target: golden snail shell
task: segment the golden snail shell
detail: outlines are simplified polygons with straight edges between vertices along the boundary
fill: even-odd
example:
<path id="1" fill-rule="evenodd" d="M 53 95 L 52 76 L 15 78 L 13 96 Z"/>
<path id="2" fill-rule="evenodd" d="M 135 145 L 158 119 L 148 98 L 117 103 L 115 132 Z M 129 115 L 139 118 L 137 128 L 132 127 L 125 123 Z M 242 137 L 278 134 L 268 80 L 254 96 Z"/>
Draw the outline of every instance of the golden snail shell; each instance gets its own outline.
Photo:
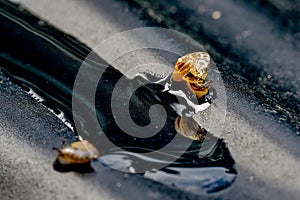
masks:
<path id="1" fill-rule="evenodd" d="M 53 148 L 58 151 L 58 160 L 61 164 L 65 165 L 72 164 L 81 164 L 88 163 L 94 159 L 96 159 L 99 157 L 99 153 L 97 149 L 89 142 L 86 140 L 81 140 L 83 141 L 78 141 L 73 143 L 69 146 L 65 147 L 61 149 Z"/>
<path id="2" fill-rule="evenodd" d="M 211 82 L 205 83 L 205 80 L 207 76 L 208 72 L 210 68 L 210 57 L 208 53 L 204 52 L 193 52 L 195 53 L 191 53 L 179 58 L 176 64 L 175 63 L 174 71 L 172 75 L 172 79 L 175 81 L 186 81 L 188 88 L 199 98 L 207 94 L 208 90 L 209 87 Z"/>

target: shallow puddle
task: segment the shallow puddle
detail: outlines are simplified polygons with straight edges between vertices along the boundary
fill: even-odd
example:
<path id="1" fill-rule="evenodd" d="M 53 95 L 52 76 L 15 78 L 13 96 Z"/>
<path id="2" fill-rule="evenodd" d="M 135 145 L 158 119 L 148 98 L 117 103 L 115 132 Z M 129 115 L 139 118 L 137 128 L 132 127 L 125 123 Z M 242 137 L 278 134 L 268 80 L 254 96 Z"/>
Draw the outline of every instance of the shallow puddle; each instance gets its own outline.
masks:
<path id="1" fill-rule="evenodd" d="M 214 95 L 211 90 L 209 94 L 197 99 L 184 84 L 172 81 L 171 75 L 167 76 L 156 76 L 151 71 L 143 74 L 138 73 L 132 78 L 126 78 L 122 81 L 123 86 L 117 92 L 115 97 L 114 89 L 123 77 L 122 73 L 112 67 L 102 68 L 99 63 L 105 63 L 101 58 L 93 54 L 94 59 L 87 62 L 93 72 L 102 71 L 103 73 L 97 84 L 94 102 L 88 101 L 85 95 L 77 91 L 74 98 L 73 87 L 80 65 L 90 52 L 88 48 L 73 38 L 57 30 L 19 7 L 6 2 L 1 2 L 0 15 L 1 28 L 0 37 L 5 42 L 0 47 L 0 62 L 1 68 L 10 78 L 24 87 L 32 88 L 28 91 L 55 113 L 61 117 L 68 126 L 78 124 L 74 131 L 95 145 L 99 150 L 101 155 L 97 162 L 120 171 L 142 174 L 146 178 L 183 191 L 199 194 L 216 192 L 229 186 L 234 182 L 237 173 L 234 167 L 234 161 L 228 149 L 222 139 L 215 137 L 213 133 L 209 133 L 194 120 L 193 115 L 209 108 Z M 84 84 L 95 81 L 93 76 L 85 76 Z M 81 106 L 74 111 L 74 101 Z M 141 129 L 131 126 L 131 122 L 138 124 Z M 122 117 L 129 111 L 130 121 L 126 120 L 128 116 Z M 61 171 L 76 171 L 72 167 Z M 112 102 L 115 103 L 117 109 L 112 109 Z M 93 118 L 93 110 L 95 110 L 97 118 Z M 84 91 L 91 93 L 88 87 Z M 59 170 L 59 166 L 55 165 L 55 169 Z M 125 97 L 130 93 L 130 99 Z M 128 131 L 133 135 L 127 135 Z M 99 126 L 94 126 L 95 122 Z"/>

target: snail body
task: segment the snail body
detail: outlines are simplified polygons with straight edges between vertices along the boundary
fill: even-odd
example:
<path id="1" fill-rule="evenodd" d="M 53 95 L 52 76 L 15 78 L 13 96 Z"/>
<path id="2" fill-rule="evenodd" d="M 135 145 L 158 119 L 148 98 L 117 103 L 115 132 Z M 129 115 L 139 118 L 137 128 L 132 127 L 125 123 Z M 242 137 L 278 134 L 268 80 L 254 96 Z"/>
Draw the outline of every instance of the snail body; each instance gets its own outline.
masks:
<path id="1" fill-rule="evenodd" d="M 64 165 L 75 164 L 85 164 L 90 162 L 94 159 L 96 159 L 99 157 L 99 153 L 97 149 L 89 142 L 87 140 L 83 140 L 81 141 L 73 142 L 71 145 L 63 148 L 62 149 L 54 148 L 53 149 L 58 151 L 58 156 L 57 158 L 60 163 L 60 164 Z"/>

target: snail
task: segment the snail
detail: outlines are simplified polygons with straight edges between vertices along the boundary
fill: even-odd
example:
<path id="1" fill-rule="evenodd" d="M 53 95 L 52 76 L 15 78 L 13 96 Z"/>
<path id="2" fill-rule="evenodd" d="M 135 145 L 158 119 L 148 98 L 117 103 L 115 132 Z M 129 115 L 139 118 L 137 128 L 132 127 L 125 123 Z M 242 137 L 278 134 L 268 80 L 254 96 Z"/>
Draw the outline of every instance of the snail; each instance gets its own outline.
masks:
<path id="1" fill-rule="evenodd" d="M 194 52 L 181 57 L 178 59 L 176 65 L 175 63 L 174 71 L 172 74 L 172 78 L 173 80 L 178 82 L 182 81 L 186 81 L 187 86 L 191 92 L 192 92 L 199 98 L 207 94 L 212 81 L 205 82 L 208 72 L 210 68 L 210 57 L 208 53 L 204 52 Z"/>
<path id="2" fill-rule="evenodd" d="M 74 142 L 69 146 L 65 147 L 61 149 L 59 149 L 53 146 L 53 150 L 57 150 L 58 152 L 58 156 L 57 158 L 60 164 L 64 165 L 77 164 L 84 164 L 89 163 L 93 160 L 98 158 L 99 157 L 99 153 L 97 149 L 89 142 L 87 140 L 84 140 L 80 141 Z"/>

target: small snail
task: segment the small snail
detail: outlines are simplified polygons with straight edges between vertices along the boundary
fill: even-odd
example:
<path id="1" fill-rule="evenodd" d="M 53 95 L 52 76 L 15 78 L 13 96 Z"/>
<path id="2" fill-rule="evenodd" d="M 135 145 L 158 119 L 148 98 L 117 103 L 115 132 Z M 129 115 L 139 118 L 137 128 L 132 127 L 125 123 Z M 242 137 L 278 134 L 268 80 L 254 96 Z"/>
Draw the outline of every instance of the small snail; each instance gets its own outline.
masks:
<path id="1" fill-rule="evenodd" d="M 79 164 L 83 164 L 90 163 L 93 159 L 97 159 L 99 157 L 99 153 L 97 149 L 89 142 L 87 140 L 84 140 L 80 141 L 74 142 L 69 146 L 65 147 L 61 149 L 59 149 L 55 147 L 53 147 L 53 149 L 58 151 L 58 156 L 57 158 L 60 164 L 64 165 Z"/>
<path id="2" fill-rule="evenodd" d="M 195 53 L 191 53 L 179 58 L 174 68 L 174 71 L 172 75 L 172 79 L 175 81 L 186 81 L 188 89 L 191 91 L 199 98 L 207 94 L 212 81 L 206 82 L 205 82 L 208 72 L 210 68 L 210 57 L 208 53 L 204 52 L 193 52 Z"/>

